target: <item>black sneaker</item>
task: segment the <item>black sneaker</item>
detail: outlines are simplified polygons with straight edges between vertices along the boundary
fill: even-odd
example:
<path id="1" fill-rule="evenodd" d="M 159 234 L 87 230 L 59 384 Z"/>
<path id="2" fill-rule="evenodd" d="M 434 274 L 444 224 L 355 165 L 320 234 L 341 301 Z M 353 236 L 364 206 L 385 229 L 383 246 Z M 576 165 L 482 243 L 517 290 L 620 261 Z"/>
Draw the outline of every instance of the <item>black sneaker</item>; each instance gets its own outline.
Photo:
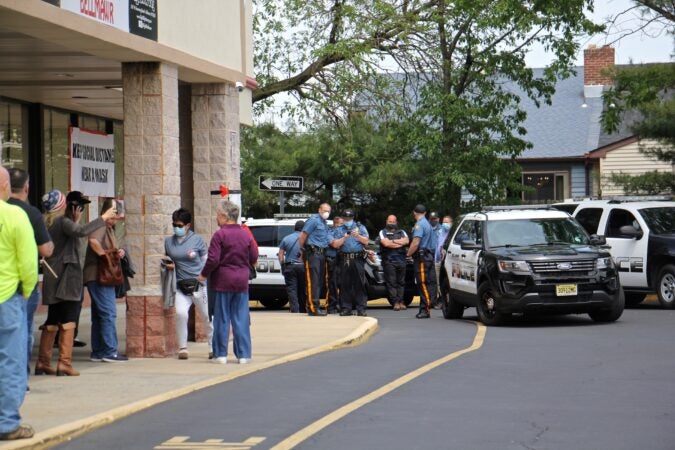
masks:
<path id="1" fill-rule="evenodd" d="M 351 316 L 353 315 L 352 311 L 342 311 L 338 314 L 341 316 Z"/>
<path id="2" fill-rule="evenodd" d="M 367 316 L 367 315 L 366 311 L 358 311 L 357 314 L 357 316 Z"/>
<path id="3" fill-rule="evenodd" d="M 430 315 L 425 311 L 420 311 L 415 317 L 419 319 L 426 319 L 430 318 Z"/>
<path id="4" fill-rule="evenodd" d="M 124 355 L 118 354 L 115 355 L 111 356 L 102 358 L 103 362 L 115 363 L 116 362 L 127 362 L 129 358 Z"/>

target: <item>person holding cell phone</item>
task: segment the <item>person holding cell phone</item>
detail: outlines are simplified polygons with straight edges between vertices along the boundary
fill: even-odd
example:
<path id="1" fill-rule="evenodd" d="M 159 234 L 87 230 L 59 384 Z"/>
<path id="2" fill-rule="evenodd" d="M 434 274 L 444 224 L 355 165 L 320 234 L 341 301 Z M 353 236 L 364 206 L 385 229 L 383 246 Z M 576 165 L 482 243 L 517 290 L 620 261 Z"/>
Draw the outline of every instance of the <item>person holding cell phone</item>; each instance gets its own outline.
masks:
<path id="1" fill-rule="evenodd" d="M 106 226 L 106 221 L 116 217 L 111 209 L 107 211 L 99 217 L 84 225 L 79 223 L 85 206 L 91 202 L 79 191 L 72 191 L 66 196 L 58 190 L 53 190 L 43 196 L 42 202 L 49 233 L 54 244 L 54 251 L 46 261 L 53 271 L 45 271 L 43 281 L 43 304 L 48 305 L 48 313 L 45 324 L 41 326 L 42 333 L 40 339 L 38 359 L 35 368 L 35 375 L 55 375 L 78 376 L 79 372 L 72 367 L 72 352 L 75 329 L 83 294 L 83 273 L 80 261 L 80 247 L 81 239 Z M 56 335 L 59 330 L 59 359 L 56 369 L 51 365 L 52 351 Z"/>
<path id="2" fill-rule="evenodd" d="M 111 198 L 105 198 L 101 206 L 101 215 L 112 213 L 111 217 L 105 219 L 105 227 L 96 230 L 89 237 L 84 266 L 84 280 L 92 300 L 91 311 L 91 349 L 90 361 L 95 362 L 105 362 L 110 363 L 125 362 L 129 359 L 118 351 L 118 342 L 116 326 L 117 313 L 116 306 L 116 286 L 101 285 L 98 281 L 97 276 L 100 257 L 105 256 L 107 250 L 116 250 L 121 258 L 125 257 L 125 252 L 118 244 L 115 232 L 115 226 L 119 220 L 116 201 Z"/>

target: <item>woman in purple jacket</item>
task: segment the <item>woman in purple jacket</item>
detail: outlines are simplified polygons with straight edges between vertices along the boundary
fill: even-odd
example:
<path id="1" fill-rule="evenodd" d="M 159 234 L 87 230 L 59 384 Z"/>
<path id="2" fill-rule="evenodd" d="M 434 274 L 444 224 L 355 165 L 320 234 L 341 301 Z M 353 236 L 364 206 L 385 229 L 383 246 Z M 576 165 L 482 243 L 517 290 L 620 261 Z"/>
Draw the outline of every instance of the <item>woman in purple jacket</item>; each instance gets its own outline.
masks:
<path id="1" fill-rule="evenodd" d="M 217 209 L 217 221 L 220 229 L 215 232 L 210 243 L 207 260 L 199 278 L 202 283 L 209 276 L 209 282 L 216 294 L 213 322 L 214 331 L 213 340 L 214 363 L 227 364 L 228 342 L 230 321 L 233 328 L 234 350 L 240 364 L 248 363 L 251 357 L 251 347 L 248 286 L 250 265 L 254 265 L 258 257 L 258 251 L 251 234 L 247 232 L 237 223 L 239 215 L 239 206 L 227 200 L 222 200 Z"/>

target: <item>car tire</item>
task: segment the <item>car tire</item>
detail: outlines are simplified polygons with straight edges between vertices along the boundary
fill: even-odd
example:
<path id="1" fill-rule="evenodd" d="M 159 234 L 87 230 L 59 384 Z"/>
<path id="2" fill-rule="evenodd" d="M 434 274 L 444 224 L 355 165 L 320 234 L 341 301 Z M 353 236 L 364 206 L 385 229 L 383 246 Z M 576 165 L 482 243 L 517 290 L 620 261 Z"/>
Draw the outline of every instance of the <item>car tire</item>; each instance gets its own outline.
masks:
<path id="1" fill-rule="evenodd" d="M 628 292 L 630 293 L 625 293 L 625 306 L 628 307 L 634 307 L 638 305 L 643 302 L 646 296 L 644 293 Z"/>
<path id="2" fill-rule="evenodd" d="M 288 300 L 286 299 L 267 299 L 263 300 L 260 300 L 260 302 L 266 309 L 275 310 L 279 310 L 283 308 L 288 302 Z"/>
<path id="3" fill-rule="evenodd" d="M 463 305 L 452 298 L 450 291 L 449 284 L 447 278 L 444 278 L 441 283 L 440 289 L 440 293 L 441 297 L 440 299 L 443 315 L 445 319 L 460 319 L 463 317 L 464 309 L 464 305 Z"/>
<path id="4" fill-rule="evenodd" d="M 478 296 L 476 308 L 477 310 L 479 320 L 486 326 L 497 326 L 501 324 L 506 317 L 506 315 L 496 310 L 496 303 L 493 291 L 488 281 L 484 281 L 478 288 Z"/>
<path id="5" fill-rule="evenodd" d="M 623 289 L 624 288 L 620 288 L 619 298 L 617 302 L 609 309 L 599 310 L 593 311 L 589 313 L 590 318 L 595 322 L 604 323 L 614 322 L 620 318 L 624 310 L 625 306 L 625 295 Z"/>
<path id="6" fill-rule="evenodd" d="M 657 292 L 658 300 L 662 307 L 669 309 L 675 308 L 675 265 L 669 264 L 664 266 L 659 270 L 657 278 L 656 290 Z"/>

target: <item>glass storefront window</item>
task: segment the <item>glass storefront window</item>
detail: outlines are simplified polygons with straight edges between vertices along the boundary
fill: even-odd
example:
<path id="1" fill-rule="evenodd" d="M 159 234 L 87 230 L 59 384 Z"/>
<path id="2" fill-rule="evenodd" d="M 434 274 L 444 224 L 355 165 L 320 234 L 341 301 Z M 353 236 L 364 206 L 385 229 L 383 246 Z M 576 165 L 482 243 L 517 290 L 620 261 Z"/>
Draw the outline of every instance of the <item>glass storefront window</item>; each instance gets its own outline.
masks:
<path id="1" fill-rule="evenodd" d="M 45 193 L 53 189 L 57 189 L 65 193 L 69 192 L 69 155 L 68 151 L 69 139 L 70 114 L 56 110 L 44 108 L 44 185 Z"/>
<path id="2" fill-rule="evenodd" d="M 4 100 L 0 100 L 0 164 L 7 167 L 14 168 L 28 169 L 28 109 L 25 105 Z"/>

